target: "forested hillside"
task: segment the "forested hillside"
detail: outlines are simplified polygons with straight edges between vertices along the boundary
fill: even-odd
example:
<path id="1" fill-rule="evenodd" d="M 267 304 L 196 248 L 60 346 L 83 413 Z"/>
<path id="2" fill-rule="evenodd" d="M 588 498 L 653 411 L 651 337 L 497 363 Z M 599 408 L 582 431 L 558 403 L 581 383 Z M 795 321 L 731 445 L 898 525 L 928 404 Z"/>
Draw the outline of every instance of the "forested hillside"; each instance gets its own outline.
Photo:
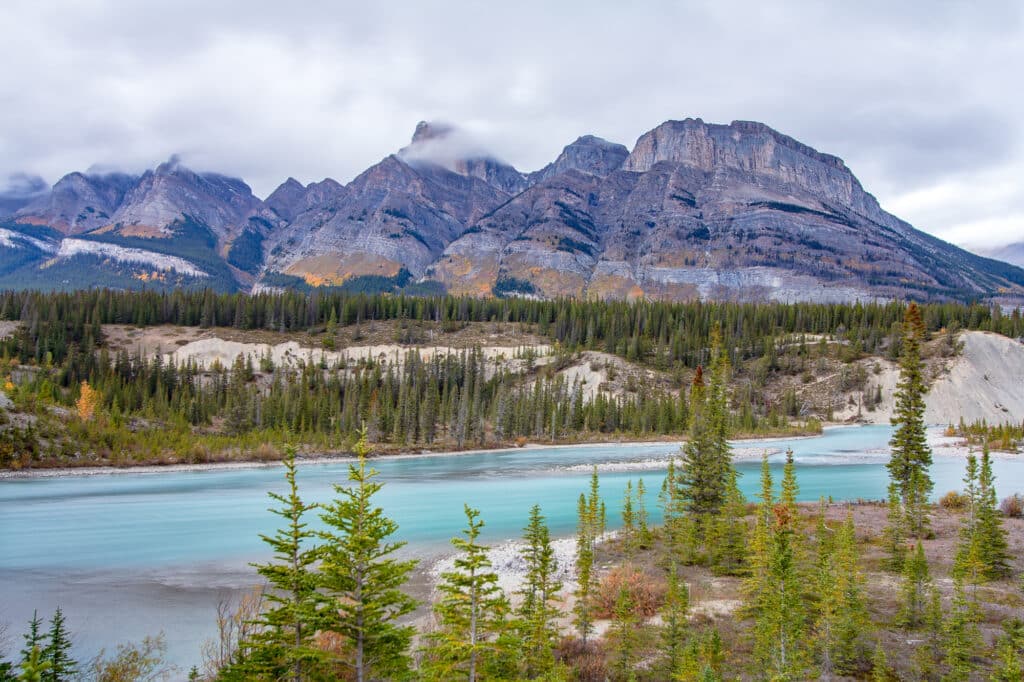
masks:
<path id="1" fill-rule="evenodd" d="M 719 338 L 731 368 L 728 419 L 736 434 L 813 431 L 854 404 L 859 412 L 873 409 L 880 389 L 872 382 L 871 357 L 896 359 L 900 351 L 901 304 L 768 304 L 551 301 L 345 294 L 241 294 L 89 291 L 51 294 L 18 292 L 0 294 L 0 316 L 7 333 L 0 342 L 0 370 L 9 407 L 1 412 L 0 457 L 4 466 L 104 463 L 203 462 L 227 458 L 279 458 L 286 442 L 316 453 L 348 451 L 356 430 L 366 424 L 371 440 L 383 449 L 490 447 L 528 441 L 558 442 L 610 437 L 644 438 L 685 434 L 693 419 L 687 389 L 708 361 L 712 335 Z M 175 361 L 170 347 L 150 354 L 114 340 L 111 330 L 146 330 L 170 325 L 279 341 L 299 339 L 310 351 L 293 363 L 269 355 L 238 354 L 229 362 Z M 1024 333 L 1019 311 L 1004 317 L 996 307 L 937 304 L 920 307 L 933 355 L 956 353 L 955 330 L 981 328 L 1016 338 Z M 366 337 L 398 345 L 389 357 L 344 355 Z M 487 340 L 500 332 L 507 345 L 492 347 Z"/>

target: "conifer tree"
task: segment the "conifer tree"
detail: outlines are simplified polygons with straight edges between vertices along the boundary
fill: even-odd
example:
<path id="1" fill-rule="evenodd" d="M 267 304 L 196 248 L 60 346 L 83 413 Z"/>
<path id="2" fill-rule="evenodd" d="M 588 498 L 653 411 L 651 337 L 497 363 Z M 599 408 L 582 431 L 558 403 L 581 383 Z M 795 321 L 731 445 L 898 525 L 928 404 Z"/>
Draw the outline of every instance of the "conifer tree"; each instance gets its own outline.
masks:
<path id="1" fill-rule="evenodd" d="M 808 645 L 807 615 L 803 600 L 803 582 L 800 560 L 802 553 L 798 514 L 795 504 L 797 489 L 792 456 L 789 452 L 784 473 L 780 502 L 769 510 L 761 510 L 758 515 L 771 513 L 770 523 L 763 538 L 757 538 L 763 545 L 755 550 L 764 553 L 752 561 L 752 565 L 760 574 L 755 579 L 759 594 L 755 595 L 754 660 L 759 670 L 777 679 L 800 679 L 810 664 Z M 768 464 L 763 463 L 762 486 L 768 486 L 767 498 L 771 499 L 770 478 L 763 473 Z"/>
<path id="2" fill-rule="evenodd" d="M 44 656 L 38 646 L 34 646 L 27 654 L 21 663 L 22 673 L 18 678 L 19 682 L 43 682 L 45 674 L 51 669 L 52 665 Z"/>
<path id="3" fill-rule="evenodd" d="M 902 572 L 906 558 L 907 550 L 906 516 L 903 511 L 899 496 L 898 487 L 894 481 L 890 481 L 888 489 L 887 524 L 883 532 L 883 540 L 887 555 L 883 566 L 891 572 Z"/>
<path id="4" fill-rule="evenodd" d="M 901 606 L 897 621 L 902 627 L 909 629 L 917 628 L 924 623 L 927 601 L 932 585 L 930 574 L 922 543 L 918 540 L 915 550 L 906 560 L 903 571 L 903 580 L 901 588 Z"/>
<path id="5" fill-rule="evenodd" d="M 526 573 L 524 586 L 520 591 L 522 602 L 518 612 L 523 644 L 523 666 L 526 677 L 533 679 L 553 669 L 555 663 L 553 651 L 558 632 L 555 621 L 559 614 L 553 603 L 562 587 L 557 575 L 558 566 L 550 540 L 550 533 L 538 504 L 531 507 L 528 525 L 524 530 Z"/>
<path id="6" fill-rule="evenodd" d="M 623 681 L 632 681 L 636 679 L 635 670 L 638 654 L 638 641 L 637 630 L 640 624 L 640 620 L 636 613 L 634 600 L 627 586 L 623 585 L 619 591 L 610 628 L 612 647 L 611 657 L 612 663 L 613 679 Z"/>
<path id="7" fill-rule="evenodd" d="M 926 386 L 921 351 L 921 345 L 925 331 L 920 311 L 913 301 L 906 310 L 901 347 L 901 376 L 895 395 L 895 404 L 892 422 L 895 428 L 890 444 L 891 455 L 888 467 L 891 479 L 896 485 L 906 519 L 907 532 L 913 537 L 924 538 L 928 528 L 927 501 L 933 487 L 928 471 L 932 461 L 931 450 L 927 443 L 924 420 Z"/>
<path id="8" fill-rule="evenodd" d="M 594 561 L 594 543 L 591 534 L 593 525 L 590 519 L 585 495 L 581 493 L 578 502 L 577 514 L 578 518 L 575 567 L 576 575 L 575 603 L 573 608 L 574 622 L 579 637 L 585 645 L 593 628 L 594 590 L 596 586 L 593 573 Z"/>
<path id="9" fill-rule="evenodd" d="M 673 679 L 682 682 L 721 682 L 724 657 L 722 642 L 718 630 L 711 630 L 692 636 L 684 648 L 681 663 Z"/>
<path id="10" fill-rule="evenodd" d="M 834 541 L 819 562 L 816 590 L 818 596 L 814 629 L 823 674 L 829 676 L 835 673 L 846 675 L 854 672 L 864 653 L 862 639 L 870 624 L 864 597 L 864 577 L 858 566 L 855 531 L 852 514 L 849 514 L 837 533 Z"/>
<path id="11" fill-rule="evenodd" d="M 943 628 L 946 672 L 942 680 L 950 682 L 966 682 L 975 668 L 974 657 L 981 647 L 981 635 L 973 620 L 973 610 L 966 597 L 961 580 L 954 580 L 954 591 L 951 610 Z"/>
<path id="12" fill-rule="evenodd" d="M 989 579 L 998 579 L 1009 575 L 1011 558 L 1008 547 L 1007 533 L 997 506 L 997 498 L 991 464 L 991 459 L 987 442 L 983 446 L 982 458 L 978 482 L 977 516 L 975 534 L 981 560 L 984 567 L 984 576 Z"/>
<path id="13" fill-rule="evenodd" d="M 43 621 L 38 617 L 38 612 L 34 611 L 26 633 L 22 635 L 24 642 L 23 646 L 19 653 L 22 661 L 27 661 L 33 650 L 38 649 L 41 654 L 45 646 L 43 633 L 41 632 L 41 628 Z"/>
<path id="14" fill-rule="evenodd" d="M 920 643 L 915 649 L 913 655 L 914 668 L 919 680 L 931 680 L 939 677 L 944 655 L 943 646 L 945 637 L 944 628 L 944 617 L 940 591 L 932 585 L 928 589 L 928 593 L 925 598 L 926 603 L 922 617 Z"/>
<path id="15" fill-rule="evenodd" d="M 642 476 L 638 481 L 635 494 L 635 507 L 633 515 L 636 527 L 637 539 L 637 546 L 641 548 L 646 548 L 650 546 L 652 538 L 648 522 L 648 514 L 646 506 L 646 489 Z"/>
<path id="16" fill-rule="evenodd" d="M 994 669 L 991 678 L 991 682 L 1017 682 L 1024 679 L 1024 621 L 1015 618 L 1005 621 L 1003 625 L 1004 633 L 997 641 L 994 656 Z"/>
<path id="17" fill-rule="evenodd" d="M 679 497 L 697 525 L 698 536 L 702 538 L 706 526 L 725 502 L 731 467 L 731 450 L 728 443 L 728 358 L 721 346 L 720 336 L 716 330 L 712 340 L 712 362 L 709 386 L 703 386 L 703 373 L 697 372 L 691 391 L 692 418 L 690 438 L 684 445 L 680 465 L 676 472 Z"/>
<path id="18" fill-rule="evenodd" d="M 711 527 L 707 543 L 712 570 L 721 575 L 743 575 L 746 569 L 748 528 L 745 520 L 746 512 L 746 501 L 739 489 L 736 470 L 731 469 L 724 504 L 715 518 Z"/>
<path id="19" fill-rule="evenodd" d="M 416 564 L 415 560 L 399 561 L 392 556 L 405 543 L 388 540 L 397 530 L 397 524 L 385 515 L 383 509 L 373 506 L 373 498 L 383 485 L 373 480 L 378 472 L 366 468 L 367 440 L 365 428 L 356 447 L 359 463 L 349 465 L 348 487 L 335 486 L 337 498 L 323 506 L 321 518 L 329 529 L 319 533 L 323 546 L 318 586 L 327 600 L 320 624 L 320 630 L 338 633 L 347 642 L 347 649 L 331 659 L 358 682 L 374 679 L 400 677 L 408 671 L 410 662 L 408 650 L 413 633 L 413 627 L 398 624 L 397 620 L 416 609 L 416 602 L 400 590 Z"/>
<path id="20" fill-rule="evenodd" d="M 72 644 L 66 626 L 66 622 L 61 608 L 57 607 L 51 620 L 47 643 L 42 653 L 43 659 L 49 663 L 48 669 L 42 673 L 42 679 L 46 682 L 64 682 L 75 679 L 78 672 L 78 664 L 71 656 L 71 648 Z"/>
<path id="21" fill-rule="evenodd" d="M 679 574 L 678 565 L 674 560 L 668 572 L 668 582 L 665 600 L 661 613 L 662 624 L 661 635 L 662 650 L 664 654 L 664 667 L 667 678 L 676 673 L 681 665 L 688 631 L 689 597 L 688 586 Z"/>
<path id="22" fill-rule="evenodd" d="M 462 679 L 472 682 L 489 677 L 488 673 L 507 667 L 502 659 L 508 642 L 503 640 L 506 633 L 509 604 L 498 583 L 498 576 L 492 569 L 487 554 L 489 548 L 478 542 L 483 522 L 479 517 L 479 511 L 464 505 L 468 525 L 460 537 L 453 538 L 452 544 L 460 552 L 454 561 L 454 570 L 443 574 L 439 590 L 442 596 L 434 609 L 440 628 L 429 636 L 430 643 L 426 650 L 426 659 L 421 671 L 425 679 L 442 681 Z"/>
<path id="23" fill-rule="evenodd" d="M 750 615 L 755 615 L 764 609 L 768 587 L 772 531 L 772 512 L 775 502 L 772 477 L 767 455 L 764 455 L 761 464 L 759 501 L 756 513 L 754 529 L 751 535 L 748 562 L 749 574 L 743 585 L 745 600 L 745 611 Z"/>
<path id="24" fill-rule="evenodd" d="M 259 628 L 252 641 L 245 643 L 247 652 L 238 672 L 250 675 L 267 675 L 274 679 L 286 679 L 296 682 L 308 679 L 311 671 L 323 657 L 322 653 L 313 643 L 321 600 L 317 590 L 317 577 L 314 565 L 319 557 L 319 549 L 310 545 L 318 535 L 308 528 L 306 517 L 317 505 L 304 502 L 300 497 L 296 480 L 297 469 L 295 447 L 288 447 L 283 462 L 287 487 L 285 494 L 269 492 L 268 496 L 281 506 L 268 510 L 283 520 L 283 526 L 277 529 L 273 536 L 261 535 L 261 539 L 273 550 L 273 561 L 253 565 L 271 588 L 266 591 L 264 599 L 268 606 L 260 615 L 258 622 Z"/>
<path id="25" fill-rule="evenodd" d="M 892 682 L 894 676 L 883 647 L 881 641 L 878 641 L 874 650 L 871 667 L 871 682 Z"/>
<path id="26" fill-rule="evenodd" d="M 622 519 L 622 529 L 621 531 L 622 543 L 627 560 L 633 560 L 637 546 L 637 532 L 633 507 L 633 497 L 632 480 L 627 481 L 624 493 L 621 513 Z"/>

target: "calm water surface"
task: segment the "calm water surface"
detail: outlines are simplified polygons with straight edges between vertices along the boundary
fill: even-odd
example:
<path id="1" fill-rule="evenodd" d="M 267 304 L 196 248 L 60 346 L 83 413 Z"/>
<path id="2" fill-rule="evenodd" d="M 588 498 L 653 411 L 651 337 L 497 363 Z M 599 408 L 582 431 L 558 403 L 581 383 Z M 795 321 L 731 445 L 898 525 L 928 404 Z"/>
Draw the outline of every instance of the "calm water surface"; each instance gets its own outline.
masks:
<path id="1" fill-rule="evenodd" d="M 164 630 L 172 659 L 183 667 L 199 662 L 199 644 L 212 634 L 216 602 L 258 582 L 249 562 L 267 558 L 258 534 L 273 532 L 275 517 L 267 512 L 267 491 L 283 489 L 282 469 L 276 468 L 135 474 L 0 481 L 0 622 L 10 623 L 11 633 L 20 633 L 35 607 L 47 617 L 58 604 L 67 612 L 81 657 L 92 656 L 99 648 Z M 531 504 L 540 504 L 555 536 L 574 532 L 577 495 L 586 489 L 591 465 L 598 464 L 611 527 L 615 527 L 625 481 L 644 477 L 652 519 L 658 519 L 656 500 L 668 459 L 678 451 L 678 443 L 540 448 L 461 455 L 381 459 L 373 463 L 385 485 L 377 501 L 400 524 L 399 537 L 409 543 L 406 551 L 428 559 L 446 551 L 449 538 L 463 527 L 463 502 L 481 509 L 487 540 L 494 542 L 519 536 Z M 794 450 L 802 499 L 882 499 L 886 493 L 889 426 L 831 429 L 819 438 L 736 444 L 737 454 L 757 456 L 767 450 L 778 475 L 786 446 Z M 332 496 L 332 484 L 345 482 L 347 464 L 304 464 L 298 476 L 302 496 L 308 501 L 326 501 Z M 937 458 L 931 472 L 940 493 L 960 486 L 964 462 L 953 458 Z M 741 489 L 751 498 L 758 488 L 758 461 L 738 462 Z M 1024 469 L 1019 461 L 995 461 L 998 482 L 1024 481 Z"/>

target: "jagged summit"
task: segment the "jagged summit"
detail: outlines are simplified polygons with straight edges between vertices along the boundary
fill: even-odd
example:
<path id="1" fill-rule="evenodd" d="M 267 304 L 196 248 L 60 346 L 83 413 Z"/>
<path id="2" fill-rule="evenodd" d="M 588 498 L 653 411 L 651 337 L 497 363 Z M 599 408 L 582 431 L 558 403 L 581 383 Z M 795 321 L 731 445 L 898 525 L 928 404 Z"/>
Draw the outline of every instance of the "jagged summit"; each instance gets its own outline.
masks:
<path id="1" fill-rule="evenodd" d="M 4 220 L 0 238 L 7 247 L 0 261 L 0 287 L 108 283 L 103 257 L 137 264 L 123 267 L 118 287 L 165 280 L 167 286 L 218 286 L 222 288 L 341 285 L 369 276 L 376 287 L 418 279 L 454 293 L 552 296 L 763 299 L 826 301 L 887 298 L 1024 301 L 1024 270 L 974 255 L 929 236 L 882 210 L 841 159 L 814 149 L 760 122 L 707 123 L 697 117 L 668 121 L 641 135 L 632 149 L 589 134 L 577 138 L 544 168 L 526 175 L 501 160 L 466 132 L 449 123 L 420 121 L 410 143 L 343 185 L 329 178 L 306 185 L 290 177 L 261 202 L 243 181 L 214 173 L 195 173 L 175 157 L 140 175 L 71 173 Z M 60 280 L 64 262 L 81 274 Z M 171 268 L 172 277 L 142 267 Z"/>

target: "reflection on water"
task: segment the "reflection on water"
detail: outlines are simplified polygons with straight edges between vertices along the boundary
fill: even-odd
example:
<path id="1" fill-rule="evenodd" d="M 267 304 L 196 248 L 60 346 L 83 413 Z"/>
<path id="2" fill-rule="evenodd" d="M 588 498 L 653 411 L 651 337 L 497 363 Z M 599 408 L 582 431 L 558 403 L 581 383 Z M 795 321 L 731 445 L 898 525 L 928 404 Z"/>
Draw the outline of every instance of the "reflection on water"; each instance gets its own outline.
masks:
<path id="1" fill-rule="evenodd" d="M 272 531 L 275 517 L 268 513 L 266 491 L 283 489 L 280 467 L 265 468 L 143 474 L 126 474 L 0 482 L 0 621 L 12 622 L 12 631 L 19 633 L 35 607 L 47 615 L 58 603 L 65 609 L 83 655 L 91 656 L 101 646 L 165 630 L 173 659 L 186 666 L 198 661 L 199 642 L 212 633 L 215 602 L 256 581 L 248 563 L 268 555 L 258 535 Z M 463 455 L 380 459 L 372 463 L 386 484 L 377 500 L 400 525 L 399 538 L 408 541 L 407 553 L 429 558 L 447 550 L 449 538 L 463 526 L 462 503 L 481 508 L 487 542 L 519 536 L 531 504 L 540 503 L 555 536 L 574 532 L 577 495 L 586 488 L 591 465 L 599 465 L 611 526 L 615 526 L 626 480 L 644 477 L 652 521 L 660 518 L 655 503 L 667 462 L 679 450 L 676 443 L 526 449 Z M 822 437 L 736 444 L 741 489 L 751 498 L 756 491 L 760 455 L 766 451 L 777 470 L 788 446 L 795 452 L 802 499 L 879 499 L 885 496 L 888 426 L 830 429 Z M 347 463 L 303 464 L 297 478 L 306 501 L 330 500 L 333 484 L 345 482 Z M 963 462 L 940 457 L 933 468 L 937 494 L 959 486 Z M 996 475 L 1004 476 L 1020 463 L 996 461 Z"/>

